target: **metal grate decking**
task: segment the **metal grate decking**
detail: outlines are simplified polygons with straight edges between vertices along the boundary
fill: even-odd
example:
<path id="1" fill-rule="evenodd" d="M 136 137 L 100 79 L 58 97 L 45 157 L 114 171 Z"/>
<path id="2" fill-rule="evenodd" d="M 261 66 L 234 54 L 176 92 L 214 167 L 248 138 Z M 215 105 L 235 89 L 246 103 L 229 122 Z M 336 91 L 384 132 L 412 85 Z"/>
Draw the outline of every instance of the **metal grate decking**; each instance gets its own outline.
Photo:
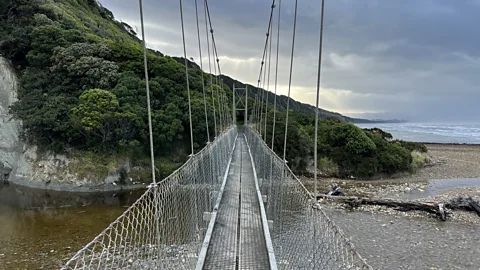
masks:
<path id="1" fill-rule="evenodd" d="M 270 269 L 268 254 L 265 239 L 260 211 L 260 203 L 257 195 L 253 170 L 251 161 L 246 143 L 243 136 L 238 136 L 223 194 L 214 228 L 207 252 L 203 269 Z"/>

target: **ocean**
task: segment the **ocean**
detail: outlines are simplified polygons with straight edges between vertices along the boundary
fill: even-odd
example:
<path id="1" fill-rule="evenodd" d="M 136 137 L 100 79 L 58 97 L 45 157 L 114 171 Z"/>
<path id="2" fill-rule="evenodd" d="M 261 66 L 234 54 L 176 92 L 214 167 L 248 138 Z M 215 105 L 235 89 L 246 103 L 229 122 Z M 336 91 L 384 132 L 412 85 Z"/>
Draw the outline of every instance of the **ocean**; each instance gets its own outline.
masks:
<path id="1" fill-rule="evenodd" d="M 420 123 L 388 123 L 383 124 L 355 124 L 362 128 L 371 128 L 376 127 L 392 134 L 394 138 L 409 141 L 435 143 L 449 143 L 472 144 L 480 144 L 480 124 L 442 124 Z"/>

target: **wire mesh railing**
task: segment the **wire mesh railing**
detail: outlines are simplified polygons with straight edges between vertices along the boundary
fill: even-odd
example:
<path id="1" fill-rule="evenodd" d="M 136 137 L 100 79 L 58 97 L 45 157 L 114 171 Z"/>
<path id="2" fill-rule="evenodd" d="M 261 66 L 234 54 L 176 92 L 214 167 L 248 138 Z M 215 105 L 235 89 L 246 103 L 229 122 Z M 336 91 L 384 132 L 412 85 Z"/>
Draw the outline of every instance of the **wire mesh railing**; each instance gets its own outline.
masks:
<path id="1" fill-rule="evenodd" d="M 62 269 L 194 269 L 196 264 L 197 260 L 209 221 L 203 219 L 204 212 L 211 212 L 217 197 L 227 166 L 237 132 L 236 128 L 232 128 L 218 136 L 218 138 L 192 157 L 176 171 L 156 185 L 151 185 L 141 197 L 92 241 L 74 255 Z"/>
<path id="2" fill-rule="evenodd" d="M 267 197 L 265 208 L 278 268 L 283 269 L 372 269 L 356 251 L 353 245 L 316 202 L 312 195 L 292 172 L 282 159 L 275 154 L 264 142 L 258 133 L 250 127 L 245 127 L 244 131 L 254 160 L 257 176 L 262 194 Z"/>

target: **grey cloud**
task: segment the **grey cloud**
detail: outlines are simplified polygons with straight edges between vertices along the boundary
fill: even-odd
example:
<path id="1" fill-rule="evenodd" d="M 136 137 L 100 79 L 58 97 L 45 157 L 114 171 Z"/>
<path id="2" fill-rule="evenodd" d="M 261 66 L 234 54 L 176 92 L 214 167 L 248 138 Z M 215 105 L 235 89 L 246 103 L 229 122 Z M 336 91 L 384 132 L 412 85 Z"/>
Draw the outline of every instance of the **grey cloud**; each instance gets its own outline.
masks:
<path id="1" fill-rule="evenodd" d="M 332 91 L 337 91 L 336 100 L 324 100 L 323 107 L 342 112 L 378 112 L 384 115 L 416 119 L 445 119 L 449 117 L 447 111 L 456 111 L 459 119 L 478 114 L 480 110 L 476 104 L 480 97 L 480 33 L 477 29 L 480 22 L 480 0 L 455 1 L 445 0 L 406 0 L 402 1 L 386 0 L 326 0 L 322 86 Z M 209 2 L 219 53 L 223 60 L 222 70 L 227 74 L 241 80 L 256 84 L 264 42 L 271 2 L 267 0 L 226 0 Z M 314 103 L 311 93 L 315 91 L 318 53 L 320 0 L 299 1 L 298 27 L 295 54 L 292 97 L 305 102 Z M 169 55 L 182 55 L 178 1 L 164 1 L 144 0 L 148 44 Z M 294 2 L 283 0 L 282 11 L 279 69 L 279 93 L 285 94 L 287 89 L 291 45 Z M 138 3 L 129 1 L 101 0 L 102 4 L 113 11 L 116 17 L 138 27 Z M 184 1 L 188 56 L 198 60 L 198 54 L 193 1 Z M 203 48 L 206 49 L 203 20 L 203 8 L 201 11 Z M 276 42 L 276 33 L 272 36 Z"/>

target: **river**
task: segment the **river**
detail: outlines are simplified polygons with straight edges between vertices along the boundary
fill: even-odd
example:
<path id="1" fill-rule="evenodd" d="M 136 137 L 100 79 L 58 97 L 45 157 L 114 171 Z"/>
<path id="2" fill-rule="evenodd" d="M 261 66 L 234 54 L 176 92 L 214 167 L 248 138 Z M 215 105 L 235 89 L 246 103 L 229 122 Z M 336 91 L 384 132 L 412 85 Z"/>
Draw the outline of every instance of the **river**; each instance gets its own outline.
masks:
<path id="1" fill-rule="evenodd" d="M 8 185 L 0 184 L 0 269 L 57 269 L 78 250 L 90 241 L 113 221 L 142 194 L 142 190 L 117 192 L 95 193 L 78 193 L 38 190 L 17 186 L 12 184 Z"/>

